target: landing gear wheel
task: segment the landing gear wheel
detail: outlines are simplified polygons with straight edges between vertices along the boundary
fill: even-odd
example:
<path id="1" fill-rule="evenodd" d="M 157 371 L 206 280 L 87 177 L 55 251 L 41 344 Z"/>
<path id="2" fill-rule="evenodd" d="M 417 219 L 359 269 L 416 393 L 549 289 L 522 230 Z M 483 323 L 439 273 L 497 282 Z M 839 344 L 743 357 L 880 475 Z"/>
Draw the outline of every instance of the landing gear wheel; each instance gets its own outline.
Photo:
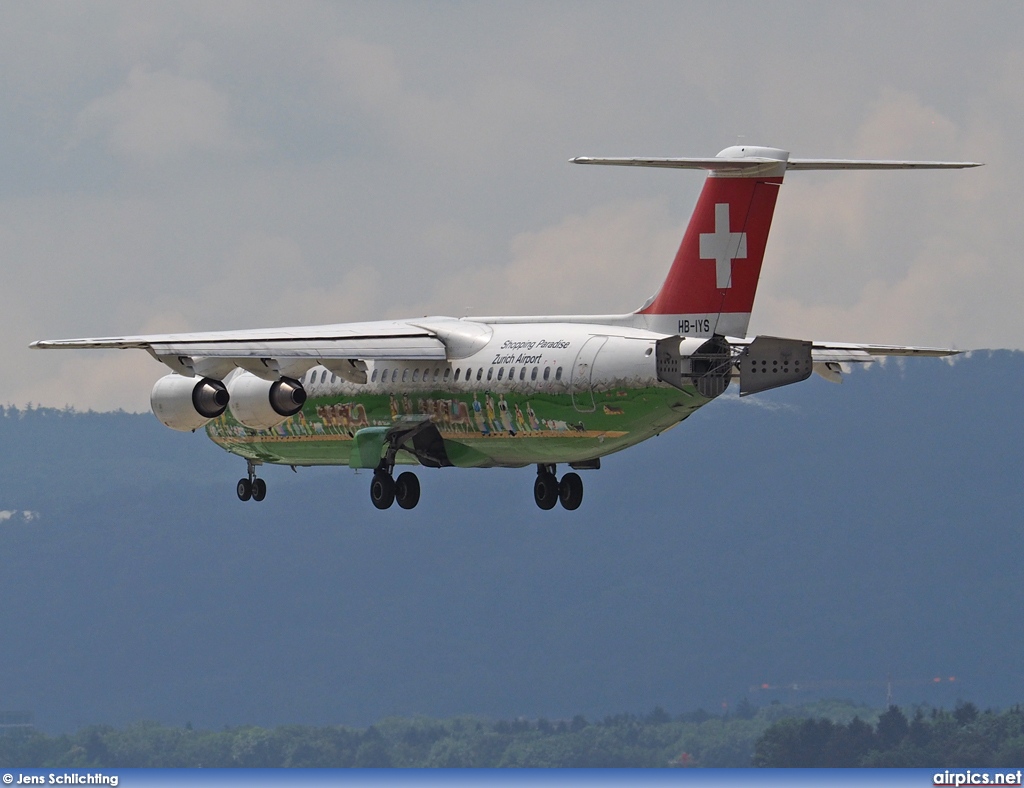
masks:
<path id="1" fill-rule="evenodd" d="M 583 498 L 583 485 L 582 480 L 578 474 L 574 473 L 567 473 L 562 478 L 559 484 L 558 491 L 559 499 L 563 507 L 567 510 L 575 510 L 581 505 Z"/>
<path id="2" fill-rule="evenodd" d="M 371 500 L 376 508 L 381 509 L 387 509 L 394 503 L 396 492 L 396 485 L 394 480 L 389 474 L 382 472 L 375 472 L 370 488 L 370 494 Z"/>
<path id="3" fill-rule="evenodd" d="M 253 494 L 253 490 L 252 485 L 247 478 L 243 478 L 238 481 L 236 488 L 236 492 L 240 501 L 247 501 L 251 499 Z"/>
<path id="4" fill-rule="evenodd" d="M 395 499 L 399 506 L 404 509 L 413 509 L 417 504 L 420 497 L 420 485 L 417 476 L 411 472 L 403 472 L 397 478 L 394 483 L 395 493 L 394 491 Z"/>
<path id="5" fill-rule="evenodd" d="M 257 478 L 252 481 L 252 499 L 258 502 L 265 499 L 267 491 L 267 485 L 264 479 Z"/>
<path id="6" fill-rule="evenodd" d="M 556 477 L 550 473 L 544 472 L 538 474 L 535 482 L 534 489 L 535 501 L 538 507 L 544 510 L 550 510 L 555 506 L 559 498 L 559 486 Z"/>

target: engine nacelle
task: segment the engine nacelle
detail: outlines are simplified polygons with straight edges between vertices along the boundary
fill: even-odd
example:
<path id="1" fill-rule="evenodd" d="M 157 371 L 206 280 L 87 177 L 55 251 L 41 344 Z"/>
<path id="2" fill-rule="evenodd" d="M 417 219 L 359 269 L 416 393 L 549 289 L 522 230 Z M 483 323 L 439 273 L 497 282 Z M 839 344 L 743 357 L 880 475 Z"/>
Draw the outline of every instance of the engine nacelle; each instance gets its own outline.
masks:
<path id="1" fill-rule="evenodd" d="M 231 379 L 228 385 L 230 396 L 230 409 L 233 416 L 238 422 L 252 429 L 270 429 L 299 412 L 306 400 L 306 392 L 298 380 L 286 377 L 270 382 L 249 373 L 242 373 Z"/>
<path id="2" fill-rule="evenodd" d="M 229 393 L 225 385 L 220 381 L 208 378 L 186 377 L 176 374 L 170 374 L 157 381 L 151 393 L 151 408 L 155 416 L 166 426 L 179 431 L 193 431 L 224 413 L 229 401 Z"/>

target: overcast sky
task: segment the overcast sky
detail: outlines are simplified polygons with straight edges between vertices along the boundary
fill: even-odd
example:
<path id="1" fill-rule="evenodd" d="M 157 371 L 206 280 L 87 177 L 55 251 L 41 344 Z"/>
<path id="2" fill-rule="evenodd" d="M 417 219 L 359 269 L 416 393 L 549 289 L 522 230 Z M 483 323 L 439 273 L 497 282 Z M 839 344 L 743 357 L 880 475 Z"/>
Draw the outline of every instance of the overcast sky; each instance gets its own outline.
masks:
<path id="1" fill-rule="evenodd" d="M 750 331 L 811 339 L 981 347 L 1024 347 L 1021 166 L 1012 150 L 1024 136 L 1024 3 L 604 3 L 251 3 L 193 3 L 6 3 L 0 6 L 0 238 L 5 274 L 0 298 L 1 402 L 145 410 L 152 383 L 167 370 L 140 351 L 28 351 L 33 339 L 305 324 L 426 315 L 622 312 L 634 309 L 660 286 L 704 177 L 698 172 L 579 167 L 566 162 L 572 156 L 704 156 L 738 142 L 782 147 L 797 157 L 938 158 L 986 162 L 985 168 L 955 173 L 790 173 L 780 196 Z"/>

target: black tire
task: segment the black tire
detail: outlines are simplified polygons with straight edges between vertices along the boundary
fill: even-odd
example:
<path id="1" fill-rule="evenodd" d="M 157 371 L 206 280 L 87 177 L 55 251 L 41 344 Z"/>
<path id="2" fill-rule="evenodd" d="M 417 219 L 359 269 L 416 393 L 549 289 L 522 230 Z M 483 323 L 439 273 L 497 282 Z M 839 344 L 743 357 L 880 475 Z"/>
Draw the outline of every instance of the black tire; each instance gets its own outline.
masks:
<path id="1" fill-rule="evenodd" d="M 252 499 L 258 502 L 264 500 L 267 492 L 267 485 L 264 479 L 256 478 L 252 484 Z"/>
<path id="2" fill-rule="evenodd" d="M 375 507 L 382 510 L 390 508 L 395 499 L 396 487 L 395 482 L 391 476 L 385 473 L 377 472 L 374 475 L 370 488 L 370 494 L 371 500 Z"/>
<path id="3" fill-rule="evenodd" d="M 567 510 L 577 510 L 583 501 L 583 485 L 582 480 L 578 474 L 574 473 L 567 473 L 562 478 L 559 484 L 559 499 L 563 507 Z"/>
<path id="4" fill-rule="evenodd" d="M 246 477 L 238 481 L 236 488 L 236 492 L 239 500 L 244 501 L 251 500 L 253 491 L 251 483 Z"/>
<path id="5" fill-rule="evenodd" d="M 399 475 L 395 481 L 395 499 L 399 506 L 404 509 L 413 509 L 417 504 L 420 498 L 420 484 L 416 475 L 411 472 L 404 472 Z"/>
<path id="6" fill-rule="evenodd" d="M 539 473 L 536 479 L 534 489 L 535 501 L 538 507 L 544 510 L 550 510 L 557 504 L 559 497 L 559 489 L 558 482 L 554 475 L 549 473 Z"/>

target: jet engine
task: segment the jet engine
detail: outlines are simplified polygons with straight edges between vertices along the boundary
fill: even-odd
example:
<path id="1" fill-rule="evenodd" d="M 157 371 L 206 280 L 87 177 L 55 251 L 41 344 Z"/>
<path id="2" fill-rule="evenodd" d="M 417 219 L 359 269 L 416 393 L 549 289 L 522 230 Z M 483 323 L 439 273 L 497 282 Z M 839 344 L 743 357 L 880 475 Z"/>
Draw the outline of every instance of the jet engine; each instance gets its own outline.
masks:
<path id="1" fill-rule="evenodd" d="M 229 380 L 228 387 L 230 394 L 230 410 L 235 419 L 245 426 L 254 429 L 269 429 L 279 424 L 300 411 L 306 400 L 307 395 L 301 383 L 293 378 L 284 377 L 272 382 L 244 372 Z"/>
<path id="2" fill-rule="evenodd" d="M 181 431 L 192 431 L 224 413 L 229 401 L 229 392 L 221 381 L 209 378 L 186 377 L 178 374 L 170 374 L 157 381 L 151 393 L 151 407 L 154 414 L 165 426 Z"/>

